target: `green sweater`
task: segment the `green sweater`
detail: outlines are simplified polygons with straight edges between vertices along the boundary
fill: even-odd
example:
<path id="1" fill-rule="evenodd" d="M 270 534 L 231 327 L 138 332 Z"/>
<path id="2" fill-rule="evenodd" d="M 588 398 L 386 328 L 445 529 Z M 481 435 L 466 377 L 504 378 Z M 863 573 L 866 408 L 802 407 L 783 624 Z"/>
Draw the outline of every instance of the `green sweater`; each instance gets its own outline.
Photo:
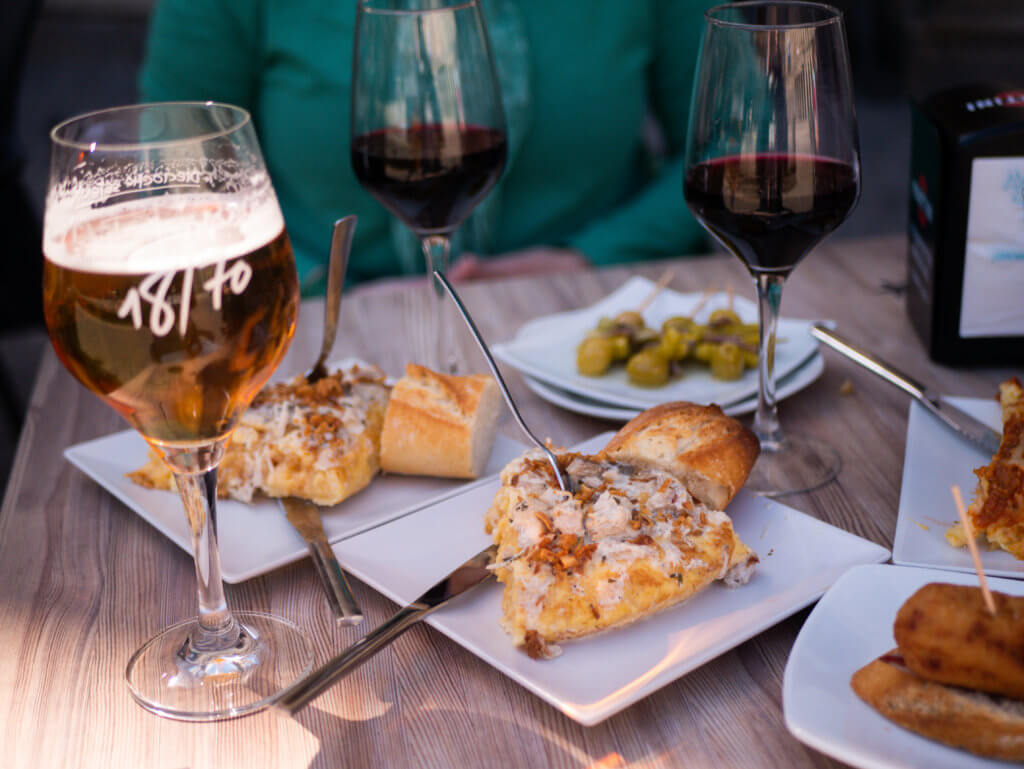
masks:
<path id="1" fill-rule="evenodd" d="M 702 249 L 705 235 L 686 208 L 681 192 L 682 164 L 691 87 L 706 2 L 688 0 L 483 0 L 501 77 L 511 137 L 518 144 L 496 189 L 487 245 L 466 244 L 476 250 L 500 253 L 542 243 L 577 248 L 596 264 L 667 257 Z M 306 291 L 312 289 L 324 273 L 333 220 L 352 212 L 359 217 L 348 278 L 359 281 L 423 269 L 405 258 L 392 218 L 358 183 L 348 162 L 350 81 L 355 15 L 355 0 L 159 0 L 154 13 L 140 82 L 144 100 L 217 100 L 241 105 L 251 111 L 281 204 Z M 654 114 L 664 136 L 665 156 L 653 161 L 642 138 L 647 114 Z"/>

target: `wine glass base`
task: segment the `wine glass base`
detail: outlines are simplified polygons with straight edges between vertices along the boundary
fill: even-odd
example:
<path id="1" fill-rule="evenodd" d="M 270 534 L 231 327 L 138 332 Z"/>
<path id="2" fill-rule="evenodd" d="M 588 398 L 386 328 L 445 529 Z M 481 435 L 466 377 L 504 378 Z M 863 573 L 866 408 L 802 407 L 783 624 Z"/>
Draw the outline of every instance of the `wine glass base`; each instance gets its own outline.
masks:
<path id="1" fill-rule="evenodd" d="M 835 479 L 841 467 L 841 459 L 838 453 L 831 445 L 812 437 L 800 435 L 788 435 L 780 442 L 762 442 L 761 453 L 743 488 L 763 496 L 774 497 L 812 490 Z"/>
<path id="2" fill-rule="evenodd" d="M 166 629 L 147 642 L 129 661 L 126 674 L 132 696 L 144 708 L 160 716 L 185 721 L 213 721 L 233 718 L 256 712 L 270 705 L 282 691 L 311 670 L 313 659 L 312 645 L 307 634 L 290 621 L 261 612 L 235 612 L 234 616 L 241 628 L 236 641 L 228 651 L 208 653 L 189 650 L 188 640 L 198 625 L 195 618 L 180 622 Z"/>

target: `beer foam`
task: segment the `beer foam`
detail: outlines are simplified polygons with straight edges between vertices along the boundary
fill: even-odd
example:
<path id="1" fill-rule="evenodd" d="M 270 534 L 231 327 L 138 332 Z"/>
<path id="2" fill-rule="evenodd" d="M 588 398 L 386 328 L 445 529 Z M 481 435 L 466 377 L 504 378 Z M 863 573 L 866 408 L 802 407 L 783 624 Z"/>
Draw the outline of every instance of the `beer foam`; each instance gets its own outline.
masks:
<path id="1" fill-rule="evenodd" d="M 226 195 L 205 195 L 168 195 L 89 211 L 74 217 L 47 213 L 44 225 L 44 254 L 49 261 L 62 267 L 84 272 L 122 274 L 145 274 L 173 271 L 203 266 L 245 255 L 265 245 L 278 236 L 285 225 L 276 199 L 271 195 L 260 196 L 259 200 L 245 200 Z"/>

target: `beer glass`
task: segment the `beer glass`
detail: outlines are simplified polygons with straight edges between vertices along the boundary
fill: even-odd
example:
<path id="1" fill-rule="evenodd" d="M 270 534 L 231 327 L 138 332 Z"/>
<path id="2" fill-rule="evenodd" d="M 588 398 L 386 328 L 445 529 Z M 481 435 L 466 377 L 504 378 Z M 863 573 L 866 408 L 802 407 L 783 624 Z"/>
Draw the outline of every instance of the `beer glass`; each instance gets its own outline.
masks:
<path id="1" fill-rule="evenodd" d="M 198 586 L 198 616 L 166 628 L 132 656 L 126 672 L 133 697 L 156 714 L 184 720 L 215 720 L 246 714 L 269 704 L 277 693 L 311 668 L 312 650 L 308 637 L 290 621 L 260 612 L 231 612 L 225 602 L 216 537 L 216 468 L 233 427 L 286 352 L 295 327 L 299 296 L 294 260 L 278 203 L 263 161 L 249 114 L 240 108 L 216 103 L 160 103 L 113 108 L 72 118 L 53 128 L 50 178 L 44 217 L 44 313 L 51 340 L 62 363 L 80 382 L 120 413 L 161 456 L 173 473 L 190 527 Z"/>

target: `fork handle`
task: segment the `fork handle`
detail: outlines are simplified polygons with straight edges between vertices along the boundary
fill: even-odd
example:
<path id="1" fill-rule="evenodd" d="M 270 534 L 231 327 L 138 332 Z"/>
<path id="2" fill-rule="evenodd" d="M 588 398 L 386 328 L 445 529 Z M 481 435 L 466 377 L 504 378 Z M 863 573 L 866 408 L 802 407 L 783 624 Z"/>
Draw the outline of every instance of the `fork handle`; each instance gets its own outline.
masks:
<path id="1" fill-rule="evenodd" d="M 363 621 L 363 615 L 351 591 L 345 574 L 341 568 L 331 547 L 325 540 L 313 540 L 308 543 L 312 561 L 321 578 L 329 604 L 339 625 L 356 625 Z"/>

